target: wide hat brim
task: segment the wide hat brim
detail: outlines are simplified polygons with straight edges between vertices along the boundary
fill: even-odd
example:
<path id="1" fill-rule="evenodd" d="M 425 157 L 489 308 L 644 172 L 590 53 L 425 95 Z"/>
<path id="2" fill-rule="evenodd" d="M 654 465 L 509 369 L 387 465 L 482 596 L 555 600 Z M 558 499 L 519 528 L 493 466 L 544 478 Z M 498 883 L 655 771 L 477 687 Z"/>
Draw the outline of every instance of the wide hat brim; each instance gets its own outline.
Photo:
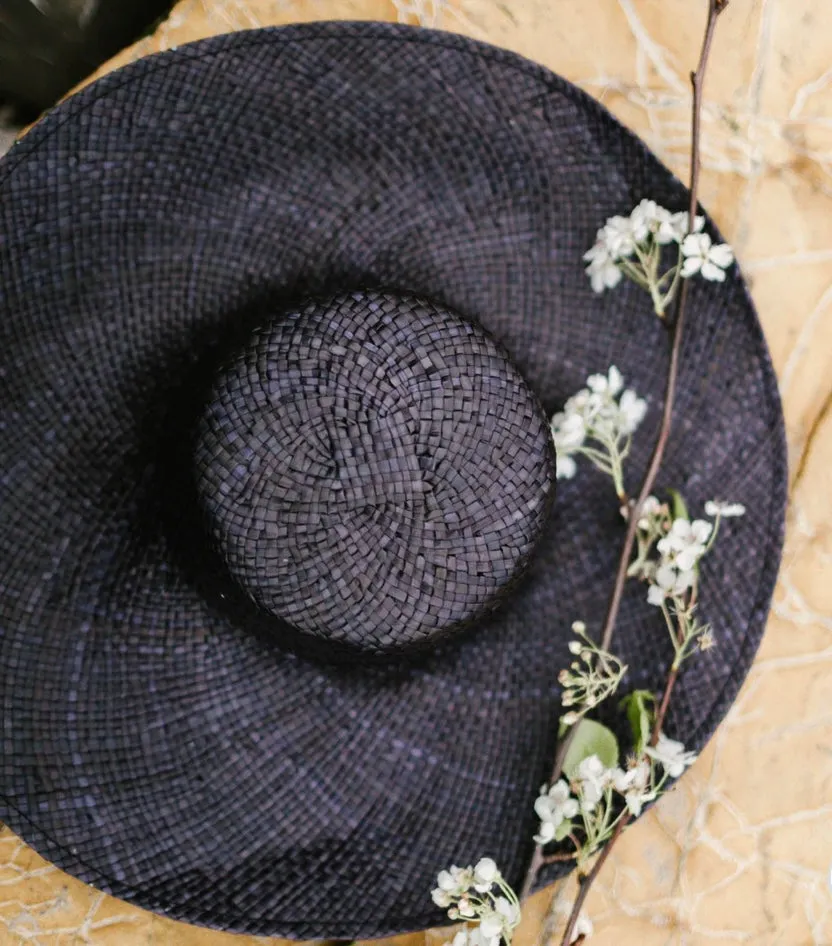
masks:
<path id="1" fill-rule="evenodd" d="M 660 418 L 668 339 L 642 291 L 627 285 L 598 297 L 591 289 L 580 260 L 603 220 L 648 196 L 675 210 L 687 206 L 686 190 L 634 136 L 578 88 L 513 54 L 454 36 L 380 24 L 320 24 L 223 36 L 141 61 L 106 77 L 53 111 L 0 163 L 0 691 L 3 707 L 0 817 L 56 865 L 119 897 L 187 921 L 245 932 L 302 938 L 379 936 L 440 923 L 428 895 L 438 869 L 489 854 L 517 884 L 531 856 L 536 791 L 551 767 L 559 712 L 558 668 L 566 664 L 570 624 L 580 618 L 595 633 L 603 616 L 623 528 L 608 480 L 590 469 L 562 484 L 534 563 L 508 602 L 479 628 L 415 662 L 335 668 L 294 653 L 231 621 L 200 581 L 176 498 L 182 419 L 234 320 L 308 295 L 376 286 L 424 295 L 479 321 L 508 349 L 548 413 L 611 363 L 650 404 L 627 468 L 631 485 L 643 474 Z M 701 610 L 719 642 L 676 687 L 666 730 L 700 749 L 734 700 L 760 640 L 779 563 L 786 491 L 785 437 L 775 378 L 754 308 L 735 267 L 724 284 L 692 282 L 674 429 L 658 486 L 681 488 L 694 511 L 710 497 L 743 502 L 749 513 L 726 528 L 703 570 Z M 625 687 L 659 687 L 672 653 L 659 615 L 635 583 L 625 593 L 614 646 L 630 669 Z"/>

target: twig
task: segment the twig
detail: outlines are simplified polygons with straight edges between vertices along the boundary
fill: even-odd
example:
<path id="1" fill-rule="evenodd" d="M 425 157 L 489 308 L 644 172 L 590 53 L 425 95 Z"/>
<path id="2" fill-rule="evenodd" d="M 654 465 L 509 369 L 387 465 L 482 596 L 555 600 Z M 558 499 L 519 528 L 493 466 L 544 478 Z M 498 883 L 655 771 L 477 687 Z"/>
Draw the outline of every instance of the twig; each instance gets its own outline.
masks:
<path id="1" fill-rule="evenodd" d="M 657 720 L 663 720 L 667 712 L 670 697 L 673 687 L 678 676 L 678 668 L 674 667 L 669 672 L 667 681 L 662 700 L 657 713 Z M 658 736 L 658 731 L 656 731 L 650 745 L 655 746 Z"/>
<path id="2" fill-rule="evenodd" d="M 679 356 L 686 309 L 688 283 L 684 282 L 681 289 L 671 330 L 672 344 L 662 422 L 651 461 L 635 506 L 631 511 L 627 532 L 615 584 L 602 634 L 602 649 L 608 649 L 614 630 L 634 541 L 636 527 L 642 504 L 651 491 L 661 464 L 671 428 L 673 403 L 677 384 Z M 718 16 L 728 6 L 728 0 L 709 0 L 708 17 L 697 69 L 691 73 L 692 95 L 692 117 L 689 214 L 688 219 L 689 233 L 693 230 L 698 203 L 697 199 L 700 165 L 701 109 L 703 84 Z M 581 880 L 579 892 L 566 926 L 562 940 L 562 946 L 570 944 L 583 903 L 594 881 L 631 818 L 630 811 L 625 811 L 615 830 L 586 877 Z M 657 744 L 678 676 L 678 667 L 675 662 L 669 671 L 651 735 L 650 746 Z"/>
<path id="3" fill-rule="evenodd" d="M 615 579 L 600 639 L 600 648 L 609 650 L 616 624 L 633 549 L 637 524 L 644 501 L 651 493 L 663 460 L 671 428 L 689 284 L 685 281 L 677 298 L 674 317 L 669 322 L 671 348 L 661 424 L 648 468 L 635 504 L 629 511 L 628 524 Z M 692 88 L 692 116 L 689 213 L 688 228 L 692 233 L 698 205 L 698 189 L 701 160 L 700 153 L 702 89 L 718 16 L 727 8 L 729 0 L 709 0 L 708 17 L 698 64 L 690 76 Z M 590 873 L 581 883 L 581 888 L 567 928 L 567 935 L 571 934 L 582 904 L 594 879 L 624 827 L 629 822 L 629 814 L 625 813 Z M 536 845 L 521 891 L 521 899 L 529 895 L 545 861 L 542 846 Z M 651 744 L 655 744 L 678 673 L 671 669 L 657 716 Z M 558 747 L 549 784 L 553 784 L 561 776 L 564 760 L 576 728 L 572 726 Z M 567 944 L 571 941 L 565 936 L 562 943 Z"/>
<path id="4" fill-rule="evenodd" d="M 629 515 L 628 526 L 611 597 L 601 635 L 601 649 L 608 650 L 611 643 L 620 606 L 635 538 L 636 529 L 642 504 L 653 489 L 664 455 L 669 437 L 678 376 L 678 371 L 688 291 L 688 281 L 684 281 L 677 299 L 675 316 L 670 324 L 671 349 L 661 424 L 649 466 L 635 505 Z M 718 15 L 728 6 L 728 0 L 709 0 L 708 19 L 697 69 L 690 74 L 692 89 L 692 146 L 691 150 L 688 222 L 689 232 L 692 232 L 698 205 L 698 188 L 701 162 L 700 153 L 702 88 Z"/>
<path id="5" fill-rule="evenodd" d="M 614 844 L 622 832 L 629 820 L 629 813 L 625 813 L 615 828 L 611 837 L 599 855 L 588 874 L 579 880 L 579 890 L 565 928 L 562 944 L 571 944 L 574 932 L 574 928 L 576 924 L 585 900 L 594 881 L 604 865 Z"/>

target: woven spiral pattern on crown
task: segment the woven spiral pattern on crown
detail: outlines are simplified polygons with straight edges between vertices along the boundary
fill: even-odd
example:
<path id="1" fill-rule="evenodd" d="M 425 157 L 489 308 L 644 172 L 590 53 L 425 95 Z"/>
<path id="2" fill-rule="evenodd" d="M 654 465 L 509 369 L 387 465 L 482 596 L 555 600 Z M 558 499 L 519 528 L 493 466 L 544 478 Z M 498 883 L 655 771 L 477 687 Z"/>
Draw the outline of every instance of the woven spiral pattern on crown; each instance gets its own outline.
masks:
<path id="1" fill-rule="evenodd" d="M 465 626 L 496 602 L 525 564 L 539 535 L 554 489 L 554 456 L 545 416 L 514 365 L 482 329 L 421 298 L 355 292 L 293 311 L 258 329 L 221 374 L 201 423 L 196 452 L 197 485 L 215 542 L 233 578 L 258 605 L 307 634 L 380 652 L 417 643 Z"/>

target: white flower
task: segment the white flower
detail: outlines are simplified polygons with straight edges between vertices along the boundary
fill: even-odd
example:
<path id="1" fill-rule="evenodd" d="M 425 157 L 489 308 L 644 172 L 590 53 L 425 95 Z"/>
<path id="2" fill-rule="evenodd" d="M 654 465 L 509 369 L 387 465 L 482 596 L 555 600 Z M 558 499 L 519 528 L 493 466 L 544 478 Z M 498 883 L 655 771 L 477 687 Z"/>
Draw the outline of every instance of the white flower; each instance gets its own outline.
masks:
<path id="1" fill-rule="evenodd" d="M 498 946 L 499 942 L 499 937 L 488 939 L 484 937 L 479 927 L 465 927 L 454 935 L 453 940 L 444 946 Z"/>
<path id="2" fill-rule="evenodd" d="M 666 597 L 666 593 L 663 589 L 655 585 L 650 585 L 648 589 L 647 600 L 649 604 L 660 607 L 663 603 Z"/>
<path id="3" fill-rule="evenodd" d="M 670 221 L 671 213 L 664 208 L 659 206 L 655 201 L 643 199 L 633 210 L 630 215 L 630 219 L 636 240 L 640 243 L 646 240 L 649 235 L 657 232 L 663 222 Z"/>
<path id="4" fill-rule="evenodd" d="M 497 946 L 501 938 L 510 940 L 512 930 L 518 925 L 520 918 L 519 909 L 506 898 L 501 896 L 494 899 L 493 908 L 486 907 L 480 914 L 480 921 L 479 930 L 487 946 Z"/>
<path id="5" fill-rule="evenodd" d="M 572 936 L 570 942 L 574 943 L 579 940 L 582 935 L 586 939 L 593 935 L 594 927 L 591 920 L 585 913 L 580 913 L 574 927 Z"/>
<path id="6" fill-rule="evenodd" d="M 609 248 L 607 244 L 606 232 L 603 227 L 596 231 L 596 240 L 592 247 L 583 254 L 583 260 L 591 264 L 597 264 L 611 259 Z"/>
<path id="7" fill-rule="evenodd" d="M 629 256 L 634 252 L 636 244 L 642 241 L 637 236 L 633 220 L 629 217 L 615 215 L 606 221 L 601 239 L 613 259 L 618 259 Z"/>
<path id="8" fill-rule="evenodd" d="M 484 934 L 479 926 L 469 930 L 469 946 L 499 946 L 500 938 L 499 936 L 487 938 Z"/>
<path id="9" fill-rule="evenodd" d="M 518 925 L 521 917 L 521 913 L 517 904 L 511 903 L 506 897 L 498 897 L 495 901 L 495 910 L 505 919 L 505 923 L 512 927 Z"/>
<path id="10" fill-rule="evenodd" d="M 704 520 L 695 520 L 691 522 L 682 518 L 676 518 L 673 523 L 670 532 L 657 543 L 657 551 L 664 557 L 672 560 L 681 571 L 687 571 L 693 568 L 700 557 L 704 554 L 707 542 L 714 526 Z"/>
<path id="11" fill-rule="evenodd" d="M 480 930 L 483 936 L 487 940 L 496 939 L 498 942 L 503 930 L 503 918 L 498 915 L 495 911 L 482 916 L 480 924 Z"/>
<path id="12" fill-rule="evenodd" d="M 499 946 L 500 940 L 500 936 L 490 937 L 486 937 L 479 926 L 477 926 L 469 932 L 469 946 Z"/>
<path id="13" fill-rule="evenodd" d="M 490 858 L 486 857 L 480 859 L 475 866 L 474 871 L 474 888 L 477 892 L 484 893 L 489 891 L 500 875 L 495 861 Z"/>
<path id="14" fill-rule="evenodd" d="M 623 378 L 620 372 L 614 364 L 609 369 L 607 375 L 599 374 L 591 375 L 587 380 L 587 386 L 594 393 L 602 395 L 607 394 L 614 396 L 618 394 L 623 388 Z"/>
<path id="15" fill-rule="evenodd" d="M 564 820 L 569 820 L 577 814 L 579 809 L 578 803 L 570 794 L 570 789 L 566 781 L 560 780 L 546 791 L 542 791 L 535 803 L 534 809 L 541 821 L 539 832 L 535 837 L 536 844 L 546 844 L 554 838 L 556 830 Z"/>
<path id="16" fill-rule="evenodd" d="M 580 414 L 571 412 L 562 412 L 554 415 L 551 422 L 553 437 L 556 449 L 567 451 L 574 450 L 583 445 L 586 435 L 586 425 L 585 420 Z M 575 407 L 567 404 L 567 407 Z"/>
<path id="17" fill-rule="evenodd" d="M 546 821 L 542 821 L 538 833 L 533 838 L 536 844 L 541 845 L 545 845 L 551 842 L 555 836 L 555 827 L 553 823 Z"/>
<path id="18" fill-rule="evenodd" d="M 624 796 L 628 810 L 636 817 L 640 815 L 643 804 L 655 798 L 655 793 L 648 790 L 651 773 L 650 767 L 643 759 L 634 766 L 624 771 L 617 769 L 613 772 L 612 782 L 615 790 Z"/>
<path id="19" fill-rule="evenodd" d="M 622 277 L 622 272 L 609 254 L 605 252 L 604 256 L 600 254 L 585 268 L 590 279 L 592 290 L 598 294 L 603 293 L 605 289 L 612 289 L 619 283 Z"/>
<path id="20" fill-rule="evenodd" d="M 683 743 L 670 739 L 660 732 L 656 747 L 647 747 L 644 752 L 661 764 L 671 778 L 677 778 L 681 776 L 686 766 L 691 766 L 697 757 L 696 753 L 686 751 Z"/>
<path id="21" fill-rule="evenodd" d="M 437 879 L 438 889 L 449 892 L 457 892 L 456 888 L 457 886 L 455 881 L 450 872 L 446 870 L 442 870 L 438 875 Z"/>
<path id="22" fill-rule="evenodd" d="M 431 895 L 433 901 L 439 908 L 446 908 L 450 907 L 453 901 L 453 897 L 449 891 L 448 891 L 438 887 L 432 890 Z"/>
<path id="23" fill-rule="evenodd" d="M 681 243 L 688 234 L 688 211 L 673 213 L 651 200 L 643 199 L 630 214 L 633 235 L 638 243 L 645 241 L 651 234 L 658 244 L 666 245 L 672 242 Z M 704 216 L 697 215 L 694 220 L 694 234 L 703 230 L 705 220 Z"/>
<path id="24" fill-rule="evenodd" d="M 467 918 L 471 918 L 476 915 L 476 911 L 472 903 L 466 896 L 462 896 L 459 900 L 457 906 L 460 916 Z"/>
<path id="25" fill-rule="evenodd" d="M 574 477 L 577 470 L 577 466 L 575 460 L 569 456 L 557 457 L 556 468 L 556 479 L 570 479 Z"/>
<path id="26" fill-rule="evenodd" d="M 607 288 L 614 288 L 622 278 L 622 274 L 610 251 L 607 239 L 606 229 L 602 228 L 597 231 L 596 242 L 582 257 L 588 263 L 586 271 L 590 278 L 593 291 L 600 294 Z"/>
<path id="27" fill-rule="evenodd" d="M 705 505 L 705 513 L 710 516 L 714 517 L 718 515 L 724 518 L 744 516 L 746 509 L 742 504 L 713 501 L 708 501 Z"/>
<path id="28" fill-rule="evenodd" d="M 685 258 L 682 265 L 681 275 L 686 278 L 700 272 L 704 278 L 714 281 L 724 281 L 725 277 L 724 270 L 732 264 L 734 258 L 731 248 L 726 244 L 713 245 L 710 236 L 704 233 L 689 234 L 682 243 L 682 253 Z"/>
<path id="29" fill-rule="evenodd" d="M 666 597 L 676 597 L 681 595 L 693 585 L 694 573 L 688 569 L 680 571 L 671 563 L 665 562 L 656 569 L 648 589 L 647 602 L 653 605 L 661 606 Z"/>
<path id="30" fill-rule="evenodd" d="M 639 529 L 646 531 L 651 527 L 650 517 L 656 514 L 660 509 L 662 505 L 654 495 L 650 495 L 644 499 L 641 509 L 641 515 L 637 524 Z"/>
<path id="31" fill-rule="evenodd" d="M 681 243 L 688 234 L 688 212 L 685 211 L 669 215 L 661 220 L 655 233 L 655 237 L 658 243 L 665 245 L 672 242 Z M 694 233 L 700 232 L 704 226 L 705 220 L 704 216 L 696 215 L 694 222 Z"/>
<path id="32" fill-rule="evenodd" d="M 636 430 L 646 414 L 647 408 L 647 401 L 639 398 L 633 390 L 629 389 L 624 391 L 619 400 L 619 411 L 618 426 L 622 433 L 630 435 Z"/>
<path id="33" fill-rule="evenodd" d="M 470 868 L 461 868 L 453 864 L 449 870 L 441 870 L 437 877 L 438 889 L 449 893 L 454 897 L 459 897 L 469 889 L 473 883 L 473 873 Z"/>
<path id="34" fill-rule="evenodd" d="M 592 811 L 600 800 L 609 781 L 610 774 L 597 755 L 591 755 L 581 761 L 577 770 L 577 777 L 580 783 L 579 793 L 582 809 L 588 812 Z"/>

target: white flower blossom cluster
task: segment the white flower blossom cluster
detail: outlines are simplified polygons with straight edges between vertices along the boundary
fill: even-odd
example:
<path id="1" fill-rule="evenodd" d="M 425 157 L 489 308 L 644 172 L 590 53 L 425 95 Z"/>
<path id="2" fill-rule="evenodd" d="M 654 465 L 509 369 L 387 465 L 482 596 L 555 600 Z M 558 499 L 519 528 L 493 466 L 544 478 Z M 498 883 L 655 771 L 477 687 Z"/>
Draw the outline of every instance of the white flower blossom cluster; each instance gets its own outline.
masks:
<path id="1" fill-rule="evenodd" d="M 637 818 L 644 806 L 656 798 L 667 778 L 678 778 L 697 758 L 695 753 L 686 751 L 683 744 L 660 733 L 655 747 L 645 747 L 643 756 L 630 762 L 627 768 L 606 767 L 597 755 L 589 755 L 581 761 L 574 772 L 570 783 L 562 778 L 550 787 L 543 785 L 534 807 L 541 824 L 534 839 L 539 845 L 564 838 L 573 830 L 573 820 L 580 814 L 582 831 L 590 842 L 587 856 L 609 837 L 616 822 L 610 818 L 613 792 L 621 796 L 629 813 Z M 657 774 L 656 763 L 662 767 L 662 775 Z"/>
<path id="2" fill-rule="evenodd" d="M 687 211 L 673 213 L 651 200 L 644 199 L 626 216 L 611 216 L 597 232 L 595 244 L 584 254 L 587 273 L 596 294 L 614 288 L 625 275 L 650 293 L 657 314 L 663 316 L 667 305 L 673 297 L 679 278 L 688 278 L 697 274 L 708 280 L 724 282 L 725 271 L 733 262 L 733 252 L 727 244 L 713 244 L 709 235 L 703 233 L 704 217 L 696 215 L 693 227 L 689 228 Z M 678 244 L 676 264 L 660 274 L 662 247 Z"/>
<path id="3" fill-rule="evenodd" d="M 561 702 L 564 707 L 574 707 L 561 718 L 566 725 L 573 725 L 588 711 L 602 702 L 616 690 L 627 670 L 626 666 L 613 654 L 601 648 L 587 636 L 585 623 L 578 621 L 573 623 L 572 628 L 578 639 L 570 642 L 568 646 L 571 654 L 576 657 L 568 669 L 562 669 L 557 679 L 564 688 Z"/>
<path id="4" fill-rule="evenodd" d="M 593 290 L 598 293 L 616 286 L 622 277 L 620 261 L 633 256 L 638 248 L 653 240 L 659 245 L 682 244 L 688 233 L 688 212 L 672 213 L 651 200 L 642 200 L 627 217 L 618 215 L 610 217 L 596 233 L 596 242 L 584 255 L 583 259 L 588 263 L 587 272 L 591 280 Z M 704 216 L 696 216 L 694 226 L 694 233 L 700 232 L 704 226 Z"/>
<path id="5" fill-rule="evenodd" d="M 714 545 L 721 519 L 742 516 L 746 510 L 741 504 L 712 501 L 705 503 L 705 513 L 714 519 L 713 523 L 700 519 L 689 520 L 686 512 L 674 516 L 668 503 L 662 503 L 654 496 L 649 496 L 642 505 L 636 531 L 637 553 L 628 570 L 628 576 L 639 578 L 648 583 L 647 601 L 652 605 L 661 608 L 676 655 L 673 666 L 677 669 L 688 656 L 694 641 L 702 652 L 714 646 L 714 637 L 710 627 L 699 623 L 696 616 L 696 609 L 699 563 Z"/>
<path id="6" fill-rule="evenodd" d="M 624 389 L 624 380 L 619 370 L 613 364 L 606 375 L 594 374 L 587 378 L 587 386 L 568 399 L 562 411 L 555 414 L 551 420 L 551 428 L 557 455 L 557 478 L 568 479 L 574 477 L 577 469 L 575 455 L 584 455 L 596 466 L 613 477 L 618 493 L 623 492 L 623 479 L 622 464 L 629 452 L 631 437 L 645 416 L 648 405 L 632 389 Z"/>
<path id="7" fill-rule="evenodd" d="M 652 759 L 661 764 L 669 777 L 676 778 L 681 776 L 685 768 L 693 764 L 697 757 L 695 753 L 687 751 L 682 743 L 671 739 L 660 733 L 655 747 L 646 747 L 645 751 Z"/>
<path id="8" fill-rule="evenodd" d="M 716 526 L 722 518 L 742 516 L 746 510 L 741 504 L 710 501 L 705 504 L 706 515 L 714 517 L 716 525 L 702 519 L 690 520 L 684 517 L 673 517 L 667 504 L 660 503 L 655 496 L 649 496 L 642 505 L 637 531 L 639 550 L 636 562 L 630 567 L 629 574 L 647 579 L 649 583 L 647 599 L 651 605 L 662 607 L 668 599 L 681 599 L 695 586 L 699 561 L 712 548 L 716 535 Z M 655 543 L 658 560 L 647 558 Z"/>
<path id="9" fill-rule="evenodd" d="M 708 548 L 708 542 L 713 530 L 712 524 L 704 520 L 696 520 L 692 522 L 680 518 L 674 520 L 667 535 L 658 541 L 656 548 L 661 557 L 655 568 L 648 590 L 647 601 L 652 605 L 661 606 L 667 598 L 676 598 L 681 596 L 693 586 L 695 579 L 694 569 Z"/>
<path id="10" fill-rule="evenodd" d="M 432 892 L 432 899 L 437 906 L 448 909 L 449 919 L 456 921 L 469 921 L 478 925 L 464 928 L 455 935 L 450 946 L 498 946 L 501 940 L 508 946 L 511 942 L 514 931 L 520 920 L 520 909 L 517 896 L 504 879 L 493 859 L 486 857 L 480 859 L 474 867 L 461 868 L 454 866 L 440 872 L 437 878 L 437 886 Z"/>
<path id="11" fill-rule="evenodd" d="M 541 788 L 541 793 L 535 802 L 534 809 L 541 822 L 539 830 L 533 839 L 539 844 L 546 844 L 555 839 L 562 825 L 571 826 L 571 819 L 577 815 L 580 807 L 577 799 L 572 797 L 570 788 L 566 781 L 562 779 L 548 787 L 544 784 Z"/>

